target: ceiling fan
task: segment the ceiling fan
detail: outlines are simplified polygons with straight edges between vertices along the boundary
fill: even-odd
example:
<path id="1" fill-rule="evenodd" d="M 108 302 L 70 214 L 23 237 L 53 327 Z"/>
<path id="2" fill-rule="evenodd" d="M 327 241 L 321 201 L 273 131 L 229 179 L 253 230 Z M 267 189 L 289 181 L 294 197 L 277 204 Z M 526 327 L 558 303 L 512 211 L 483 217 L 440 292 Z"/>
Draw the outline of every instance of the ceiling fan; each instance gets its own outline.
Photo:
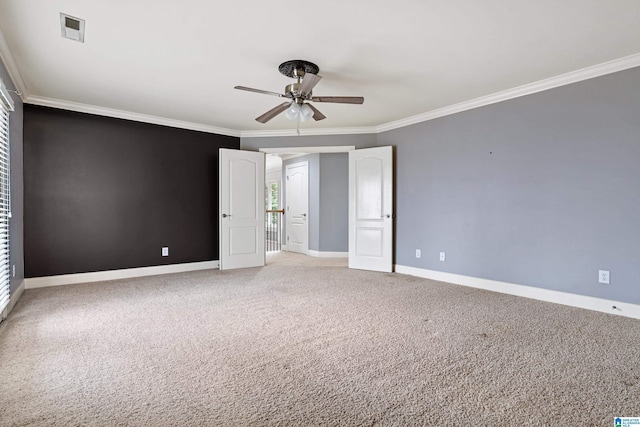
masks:
<path id="1" fill-rule="evenodd" d="M 296 83 L 285 86 L 284 94 L 241 86 L 235 86 L 236 89 L 286 98 L 290 100 L 277 106 L 258 117 L 255 120 L 261 123 L 266 123 L 286 110 L 285 116 L 290 119 L 298 119 L 303 122 L 312 117 L 317 121 L 327 118 L 309 102 L 321 102 L 355 104 L 361 104 L 365 101 L 363 97 L 340 96 L 313 96 L 312 91 L 322 77 L 317 75 L 320 67 L 312 63 L 304 60 L 293 60 L 282 63 L 278 68 L 280 73 L 288 77 L 297 79 Z"/>

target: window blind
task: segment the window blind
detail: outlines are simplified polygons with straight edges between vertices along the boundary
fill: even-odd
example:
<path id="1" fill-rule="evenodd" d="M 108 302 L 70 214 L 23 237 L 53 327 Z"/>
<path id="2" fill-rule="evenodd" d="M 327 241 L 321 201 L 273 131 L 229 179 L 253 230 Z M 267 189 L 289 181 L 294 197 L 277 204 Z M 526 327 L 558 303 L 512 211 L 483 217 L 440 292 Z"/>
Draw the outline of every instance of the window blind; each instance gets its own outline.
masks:
<path id="1" fill-rule="evenodd" d="M 11 215 L 10 206 L 10 160 L 9 137 L 9 111 L 13 111 L 13 102 L 8 92 L 0 80 L 0 314 L 7 307 L 10 297 L 10 281 L 11 275 L 9 241 L 9 224 Z"/>

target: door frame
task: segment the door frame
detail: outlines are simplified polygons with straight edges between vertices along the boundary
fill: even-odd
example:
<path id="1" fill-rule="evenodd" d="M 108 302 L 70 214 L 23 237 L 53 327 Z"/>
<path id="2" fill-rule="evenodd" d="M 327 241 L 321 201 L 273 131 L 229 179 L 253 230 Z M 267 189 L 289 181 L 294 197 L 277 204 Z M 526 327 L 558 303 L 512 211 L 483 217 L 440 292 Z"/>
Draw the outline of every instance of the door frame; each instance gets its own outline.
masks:
<path id="1" fill-rule="evenodd" d="M 344 146 L 321 146 L 299 147 L 266 147 L 258 148 L 258 151 L 263 152 L 266 154 L 279 154 L 283 160 L 297 156 L 301 156 L 306 154 L 323 153 L 347 153 L 351 151 L 356 150 L 356 146 L 352 145 Z M 396 187 L 395 178 L 396 174 L 395 167 L 395 149 L 393 149 L 392 172 L 392 193 L 393 191 L 392 199 L 391 216 L 395 219 L 395 205 Z M 391 253 L 392 258 L 392 269 L 395 269 L 395 240 L 396 222 L 393 218 L 392 233 L 393 235 Z M 367 148 L 378 148 L 376 147 L 364 147 Z"/>

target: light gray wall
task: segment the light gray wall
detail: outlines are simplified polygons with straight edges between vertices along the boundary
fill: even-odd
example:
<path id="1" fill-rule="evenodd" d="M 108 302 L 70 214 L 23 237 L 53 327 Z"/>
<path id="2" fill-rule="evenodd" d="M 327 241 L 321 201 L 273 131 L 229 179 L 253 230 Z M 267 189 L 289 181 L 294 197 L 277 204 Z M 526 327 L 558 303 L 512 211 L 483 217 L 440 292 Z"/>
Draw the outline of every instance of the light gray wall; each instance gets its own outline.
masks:
<path id="1" fill-rule="evenodd" d="M 640 304 L 640 67 L 383 133 L 378 136 L 378 145 L 396 146 L 396 264 L 405 265 Z M 611 285 L 598 284 L 598 269 L 611 270 Z M 439 251 L 446 251 L 446 262 L 438 262 Z M 415 259 L 415 249 L 422 249 L 422 259 Z"/>
<path id="2" fill-rule="evenodd" d="M 353 135 L 256 138 L 241 138 L 241 148 L 338 145 L 354 145 L 358 148 L 389 145 L 395 146 L 396 231 L 395 260 L 399 264 L 640 304 L 640 228 L 638 219 L 640 200 L 640 68 L 636 68 L 375 135 Z M 598 269 L 611 270 L 611 285 L 597 283 Z M 447 252 L 447 262 L 438 262 L 439 251 Z M 422 249 L 422 259 L 415 259 L 415 249 Z M 320 210 L 324 209 L 321 192 Z"/>
<path id="3" fill-rule="evenodd" d="M 320 154 L 320 183 L 319 188 L 320 192 L 319 205 L 320 233 L 319 250 L 329 252 L 348 252 L 348 153 Z"/>
<path id="4" fill-rule="evenodd" d="M 309 191 L 308 195 L 309 199 L 309 210 L 308 214 L 309 226 L 309 250 L 319 250 L 320 244 L 320 171 L 320 154 L 313 154 L 308 156 L 309 160 Z"/>
<path id="5" fill-rule="evenodd" d="M 15 111 L 11 112 L 9 117 L 11 169 L 11 207 L 12 217 L 10 223 L 10 259 L 11 265 L 15 265 L 15 277 L 11 277 L 10 291 L 13 296 L 24 279 L 24 240 L 23 225 L 24 209 L 23 199 L 24 195 L 23 176 L 23 104 L 20 97 L 11 92 L 15 107 Z M 8 89 L 15 91 L 16 89 L 6 70 L 4 63 L 0 60 L 0 77 Z M 12 301 L 11 306 L 16 302 Z"/>

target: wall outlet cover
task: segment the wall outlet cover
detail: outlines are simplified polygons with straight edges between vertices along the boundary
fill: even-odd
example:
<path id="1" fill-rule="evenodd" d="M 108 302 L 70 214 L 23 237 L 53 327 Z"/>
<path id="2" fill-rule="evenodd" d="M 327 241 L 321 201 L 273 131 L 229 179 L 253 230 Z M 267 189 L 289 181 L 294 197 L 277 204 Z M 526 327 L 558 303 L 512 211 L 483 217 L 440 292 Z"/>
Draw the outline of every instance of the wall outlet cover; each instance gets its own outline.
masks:
<path id="1" fill-rule="evenodd" d="M 421 258 L 421 251 L 420 249 L 416 249 L 416 250 L 415 254 L 416 258 Z"/>
<path id="2" fill-rule="evenodd" d="M 439 260 L 442 262 L 445 262 L 446 260 L 446 256 L 445 252 L 440 252 L 439 256 Z"/>
<path id="3" fill-rule="evenodd" d="M 599 270 L 599 283 L 606 284 L 610 284 L 610 271 L 606 270 Z"/>
<path id="4" fill-rule="evenodd" d="M 162 247 L 162 256 L 168 256 L 169 254 L 169 248 L 167 247 Z"/>

